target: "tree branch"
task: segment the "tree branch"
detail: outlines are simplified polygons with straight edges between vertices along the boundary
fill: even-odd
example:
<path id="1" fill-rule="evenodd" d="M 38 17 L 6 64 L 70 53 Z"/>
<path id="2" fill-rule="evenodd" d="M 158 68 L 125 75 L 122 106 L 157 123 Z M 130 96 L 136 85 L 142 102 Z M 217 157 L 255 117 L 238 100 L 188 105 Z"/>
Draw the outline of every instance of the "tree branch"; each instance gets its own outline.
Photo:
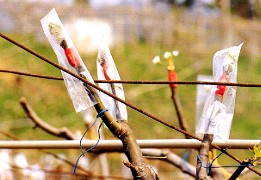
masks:
<path id="1" fill-rule="evenodd" d="M 165 161 L 178 168 L 184 173 L 189 175 L 193 177 L 194 179 L 196 176 L 196 167 L 183 159 L 171 151 L 170 150 L 152 149 L 142 149 L 142 152 L 144 156 L 151 156 L 152 158 L 155 157 L 164 157 L 162 158 L 157 158 L 160 160 Z"/>
<path id="2" fill-rule="evenodd" d="M 207 171 L 208 170 L 209 154 L 210 145 L 213 140 L 213 134 L 204 134 L 204 136 L 201 147 L 199 153 L 199 158 L 197 159 L 196 174 L 196 179 L 199 180 L 204 180 L 209 179 L 209 177 Z"/>
<path id="3" fill-rule="evenodd" d="M 101 117 L 104 122 L 114 135 L 118 137 L 122 141 L 125 153 L 129 160 L 132 165 L 137 167 L 138 171 L 132 171 L 134 177 L 143 177 L 140 179 L 157 179 L 156 173 L 150 168 L 145 165 L 141 151 L 136 141 L 136 139 L 129 126 L 124 122 L 117 122 L 112 118 L 108 112 L 104 112 L 104 113 Z M 50 134 L 70 140 L 76 140 L 74 134 L 66 128 L 58 129 L 48 124 L 40 119 L 36 114 L 31 107 L 27 102 L 25 98 L 21 98 L 20 103 L 29 118 L 35 123 L 37 127 L 39 127 L 46 132 Z M 105 108 L 102 103 L 98 103 L 94 106 L 98 113 L 104 110 Z M 100 102 L 98 95 L 96 99 Z"/>
<path id="4" fill-rule="evenodd" d="M 187 132 L 188 132 L 188 126 L 185 118 L 184 115 L 181 103 L 180 104 L 180 100 L 176 91 L 176 88 L 174 87 L 170 87 L 171 89 L 171 94 L 172 92 L 171 98 L 173 102 L 176 112 L 176 114 L 178 118 L 179 124 L 181 129 Z M 183 135 L 187 138 L 186 139 L 190 138 L 191 137 L 186 134 Z"/>
<path id="5" fill-rule="evenodd" d="M 73 133 L 65 127 L 64 127 L 61 129 L 56 128 L 45 122 L 41 120 L 33 110 L 30 105 L 29 105 L 24 97 L 23 96 L 20 100 L 20 103 L 25 112 L 30 120 L 34 123 L 35 123 L 36 127 L 38 127 L 45 131 L 46 132 L 53 135 L 58 137 L 67 139 L 68 140 L 77 140 L 77 139 Z"/>
<path id="6" fill-rule="evenodd" d="M 149 180 L 154 180 L 158 179 L 158 175 L 155 173 L 153 169 L 149 167 L 145 164 L 141 150 L 136 140 L 136 138 L 132 130 L 129 126 L 125 120 L 116 121 L 107 110 L 104 106 L 96 90 L 91 86 L 88 83 L 84 82 L 83 85 L 88 93 L 89 97 L 91 100 L 95 100 L 95 102 L 97 102 L 94 106 L 100 118 L 101 118 L 108 128 L 112 133 L 114 135 L 119 139 L 121 140 L 123 145 L 123 149 L 129 161 L 132 165 L 132 166 L 136 168 L 131 168 L 132 174 L 134 179 Z M 80 64 L 80 66 L 76 68 L 76 69 L 78 73 L 83 79 L 88 80 L 82 72 L 83 67 Z"/>
<path id="7" fill-rule="evenodd" d="M 147 166 L 144 162 L 143 156 L 141 152 L 141 150 L 136 141 L 136 139 L 133 132 L 126 122 L 125 121 L 121 121 L 119 122 L 114 120 L 110 114 L 109 114 L 106 110 L 101 117 L 103 121 L 113 134 L 121 140 L 123 144 L 123 149 L 131 165 L 130 167 L 136 167 L 134 168 L 130 168 L 132 172 L 134 179 L 149 180 L 158 179 L 158 178 L 157 174 L 153 171 L 153 169 Z M 97 103 L 94 107 L 98 113 L 103 111 L 105 108 L 102 103 Z M 96 101 L 101 102 L 98 97 L 96 97 Z"/>

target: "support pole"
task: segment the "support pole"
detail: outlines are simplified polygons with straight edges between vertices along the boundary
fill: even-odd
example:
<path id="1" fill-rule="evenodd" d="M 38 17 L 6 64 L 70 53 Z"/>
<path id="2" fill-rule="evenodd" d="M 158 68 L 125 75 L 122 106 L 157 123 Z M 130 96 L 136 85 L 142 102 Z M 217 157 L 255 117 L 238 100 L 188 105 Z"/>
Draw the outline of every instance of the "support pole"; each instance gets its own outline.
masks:
<path id="1" fill-rule="evenodd" d="M 26 140 L 15 141 L 0 141 L 0 149 L 79 149 L 79 140 L 30 140 L 32 141 Z M 182 149 L 195 148 L 199 148 L 202 142 L 197 140 L 191 139 L 152 139 L 150 140 L 137 140 L 138 145 L 142 148 L 163 148 Z M 233 139 L 226 142 L 219 142 L 215 141 L 211 144 L 219 145 L 221 148 L 236 149 L 246 149 L 253 148 L 253 146 L 259 144 L 261 140 L 251 140 Z M 120 140 L 100 140 L 98 145 L 95 148 L 95 150 L 106 150 L 117 152 L 122 151 L 122 144 Z M 82 143 L 83 148 L 87 148 L 91 147 L 96 144 L 97 140 L 84 140 Z"/>

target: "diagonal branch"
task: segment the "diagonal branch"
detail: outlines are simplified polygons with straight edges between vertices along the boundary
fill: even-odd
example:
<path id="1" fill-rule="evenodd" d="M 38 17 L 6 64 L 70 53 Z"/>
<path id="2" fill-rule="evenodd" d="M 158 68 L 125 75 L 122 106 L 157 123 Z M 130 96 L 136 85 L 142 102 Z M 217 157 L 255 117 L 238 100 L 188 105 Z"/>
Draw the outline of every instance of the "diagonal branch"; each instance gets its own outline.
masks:
<path id="1" fill-rule="evenodd" d="M 64 127 L 61 129 L 56 128 L 45 122 L 41 120 L 33 110 L 30 105 L 29 105 L 24 97 L 20 99 L 20 103 L 25 112 L 30 120 L 35 123 L 36 127 L 39 127 L 46 132 L 53 135 L 58 137 L 67 139 L 68 140 L 77 140 L 77 139 L 73 133 L 65 127 Z"/>

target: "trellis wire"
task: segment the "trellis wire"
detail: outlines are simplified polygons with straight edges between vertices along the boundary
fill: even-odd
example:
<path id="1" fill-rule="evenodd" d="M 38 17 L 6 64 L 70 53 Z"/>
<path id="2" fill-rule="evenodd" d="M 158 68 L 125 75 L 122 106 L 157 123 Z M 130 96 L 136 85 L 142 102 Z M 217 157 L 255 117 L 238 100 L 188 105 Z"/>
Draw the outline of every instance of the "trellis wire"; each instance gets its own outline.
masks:
<path id="1" fill-rule="evenodd" d="M 233 83 L 219 82 L 201 81 L 174 81 L 176 82 L 170 81 L 148 81 L 130 80 L 94 80 L 95 83 L 114 83 L 133 84 L 146 84 L 150 85 L 159 84 L 165 85 L 163 84 L 173 84 L 192 85 L 224 85 L 228 86 L 247 87 L 253 87 L 260 88 L 261 86 L 261 84 L 255 83 Z M 0 72 L 7 73 L 15 74 L 20 75 L 39 78 L 45 79 L 56 80 L 63 80 L 63 78 L 61 77 L 50 76 L 44 75 L 35 74 L 23 72 L 8 70 L 0 69 Z"/>
<path id="2" fill-rule="evenodd" d="M 177 127 L 167 123 L 156 117 L 152 115 L 121 99 L 114 95 L 91 83 L 85 79 L 77 75 L 57 64 L 48 59 L 32 50 L 19 43 L 12 39 L 6 36 L 2 33 L 0 33 L 0 36 L 10 42 L 26 51 L 53 66 L 69 74 L 85 83 L 94 88 L 106 94 L 119 101 L 133 109 L 145 115 L 168 127 L 192 138 L 202 141 L 202 139 Z M 220 147 L 215 144 L 211 143 L 211 146 L 219 150 L 231 158 L 240 163 L 241 163 L 241 159 L 240 161 L 238 158 L 231 154 L 225 151 Z M 261 176 L 261 173 L 250 167 L 248 167 L 250 170 Z"/>

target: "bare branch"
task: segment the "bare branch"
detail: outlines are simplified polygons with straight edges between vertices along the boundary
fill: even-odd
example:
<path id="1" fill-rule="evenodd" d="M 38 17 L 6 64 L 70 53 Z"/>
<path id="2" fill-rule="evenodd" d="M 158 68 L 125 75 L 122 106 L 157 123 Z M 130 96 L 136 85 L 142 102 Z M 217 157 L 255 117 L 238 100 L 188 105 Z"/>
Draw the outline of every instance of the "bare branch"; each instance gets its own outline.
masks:
<path id="1" fill-rule="evenodd" d="M 187 132 L 188 132 L 188 127 L 187 122 L 184 116 L 184 114 L 181 103 L 180 104 L 180 100 L 176 91 L 176 88 L 174 87 L 170 87 L 172 95 L 171 94 L 171 98 L 173 102 L 175 108 L 179 123 L 181 129 Z M 184 134 L 186 138 L 187 139 L 191 137 L 189 136 L 185 134 Z"/>
<path id="2" fill-rule="evenodd" d="M 36 127 L 38 127 L 45 131 L 46 132 L 55 136 L 67 139 L 68 140 L 77 140 L 77 139 L 73 133 L 65 127 L 61 129 L 58 129 L 45 122 L 41 120 L 33 110 L 30 105 L 29 105 L 24 97 L 20 99 L 20 103 L 28 117 L 34 124 L 35 122 Z"/>
<path id="3" fill-rule="evenodd" d="M 204 136 L 199 153 L 199 156 L 197 161 L 196 174 L 196 179 L 201 180 L 203 180 L 210 179 L 207 172 L 208 169 L 207 168 L 209 160 L 209 153 L 210 145 L 213 140 L 213 134 L 204 134 Z"/>
<path id="4" fill-rule="evenodd" d="M 184 173 L 189 175 L 195 178 L 196 176 L 196 167 L 183 159 L 171 151 L 170 150 L 152 149 L 142 149 L 142 152 L 144 156 L 151 156 L 152 158 L 155 157 L 163 157 L 161 158 L 157 158 L 160 160 L 165 161 L 173 165 L 178 168 Z"/>

